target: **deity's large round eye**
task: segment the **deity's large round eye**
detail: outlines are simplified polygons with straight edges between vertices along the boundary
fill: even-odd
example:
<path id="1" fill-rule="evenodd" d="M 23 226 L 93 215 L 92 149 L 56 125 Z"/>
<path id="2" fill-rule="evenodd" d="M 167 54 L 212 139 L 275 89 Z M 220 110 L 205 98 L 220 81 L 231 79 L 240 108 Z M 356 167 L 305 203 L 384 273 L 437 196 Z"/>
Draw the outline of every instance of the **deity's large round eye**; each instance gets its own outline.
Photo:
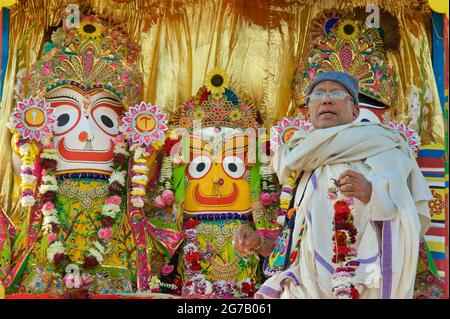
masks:
<path id="1" fill-rule="evenodd" d="M 241 178 L 244 174 L 246 169 L 245 165 L 242 159 L 238 157 L 234 156 L 228 156 L 223 159 L 222 164 L 224 170 L 229 177 L 236 179 Z"/>
<path id="2" fill-rule="evenodd" d="M 381 122 L 379 118 L 378 118 L 376 114 L 369 110 L 368 109 L 360 108 L 360 113 L 358 117 L 355 121 L 358 122 L 370 122 L 379 123 Z"/>
<path id="3" fill-rule="evenodd" d="M 55 108 L 54 114 L 56 118 L 55 135 L 56 136 L 60 135 L 65 134 L 71 130 L 78 122 L 80 118 L 80 109 L 71 105 L 60 105 Z"/>
<path id="4" fill-rule="evenodd" d="M 69 122 L 70 118 L 69 114 L 65 113 L 59 115 L 57 119 L 57 126 L 60 127 L 64 126 Z"/>
<path id="5" fill-rule="evenodd" d="M 189 176 L 194 179 L 198 179 L 203 177 L 209 172 L 212 163 L 210 158 L 206 156 L 196 156 L 193 161 L 189 164 L 188 171 Z"/>
<path id="6" fill-rule="evenodd" d="M 112 108 L 105 106 L 100 106 L 92 109 L 92 116 L 95 122 L 99 128 L 107 134 L 113 136 L 119 134 L 118 125 L 118 114 Z"/>

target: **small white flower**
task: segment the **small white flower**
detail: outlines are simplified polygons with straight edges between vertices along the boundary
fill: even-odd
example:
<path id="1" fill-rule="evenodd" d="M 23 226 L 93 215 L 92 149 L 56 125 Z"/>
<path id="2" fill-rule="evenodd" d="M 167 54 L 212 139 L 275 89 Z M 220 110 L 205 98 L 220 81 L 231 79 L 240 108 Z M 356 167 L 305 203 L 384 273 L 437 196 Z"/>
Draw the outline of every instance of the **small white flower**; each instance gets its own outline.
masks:
<path id="1" fill-rule="evenodd" d="M 188 243 L 190 244 L 185 245 L 183 249 L 183 250 L 185 254 L 190 253 L 194 253 L 198 251 L 197 247 L 192 243 Z"/>
<path id="2" fill-rule="evenodd" d="M 48 234 L 52 232 L 52 226 L 48 224 L 44 224 L 44 227 L 43 225 L 42 230 L 44 235 Z"/>
<path id="3" fill-rule="evenodd" d="M 102 263 L 103 259 L 103 257 L 101 253 L 97 250 L 94 248 L 90 248 L 89 251 L 97 260 L 100 263 Z"/>
<path id="4" fill-rule="evenodd" d="M 289 199 L 291 198 L 289 193 L 283 192 L 281 192 L 280 197 L 280 201 L 284 199 Z"/>
<path id="5" fill-rule="evenodd" d="M 104 204 L 102 208 L 102 214 L 106 216 L 108 216 L 112 218 L 115 218 L 118 212 L 120 212 L 120 206 L 112 204 Z"/>
<path id="6" fill-rule="evenodd" d="M 158 277 L 154 275 L 155 276 L 152 276 L 150 281 L 149 284 L 149 288 L 151 289 L 158 288 L 160 284 L 161 283 L 159 278 Z"/>
<path id="7" fill-rule="evenodd" d="M 44 194 L 50 191 L 55 191 L 55 193 L 58 189 L 58 186 L 56 185 L 41 185 L 39 188 L 39 192 L 42 194 Z"/>
<path id="8" fill-rule="evenodd" d="M 139 197 L 135 197 L 131 199 L 132 204 L 134 207 L 141 208 L 145 205 L 144 204 L 143 200 Z"/>
<path id="9" fill-rule="evenodd" d="M 26 195 L 28 196 L 22 196 L 21 199 L 21 205 L 24 207 L 30 207 L 34 205 L 35 204 L 35 200 L 34 196 L 30 195 Z"/>
<path id="10" fill-rule="evenodd" d="M 21 179 L 23 183 L 34 183 L 36 179 L 36 176 L 28 174 L 26 174 L 22 173 L 21 175 Z"/>
<path id="11" fill-rule="evenodd" d="M 21 156 L 25 156 L 29 154 L 30 146 L 30 144 L 26 143 L 20 146 L 18 151 Z"/>
<path id="12" fill-rule="evenodd" d="M 65 252 L 63 243 L 60 241 L 56 241 L 49 245 L 49 246 L 47 250 L 47 257 L 50 262 L 53 262 L 54 256 L 59 253 L 63 253 Z"/>
<path id="13" fill-rule="evenodd" d="M 134 150 L 134 160 L 136 161 L 140 159 L 149 155 L 149 153 L 147 153 L 143 147 L 138 144 L 133 144 L 130 148 L 130 150 Z"/>
<path id="14" fill-rule="evenodd" d="M 49 216 L 45 216 L 43 220 L 43 222 L 44 224 L 57 223 L 58 221 L 57 217 L 53 215 Z"/>
<path id="15" fill-rule="evenodd" d="M 127 151 L 125 147 L 119 146 L 116 145 L 114 149 L 114 153 L 117 154 L 121 154 L 127 157 L 130 155 L 128 151 Z"/>
<path id="16" fill-rule="evenodd" d="M 125 178 L 126 172 L 124 171 L 115 171 L 110 175 L 109 182 L 111 184 L 116 181 L 120 184 L 123 185 L 125 184 Z"/>
<path id="17" fill-rule="evenodd" d="M 46 159 L 54 160 L 58 160 L 58 156 L 57 153 L 49 152 L 44 152 L 41 154 L 41 158 Z"/>
<path id="18" fill-rule="evenodd" d="M 133 165 L 132 169 L 135 171 L 138 170 L 145 171 L 149 171 L 149 168 L 145 165 Z"/>
<path id="19" fill-rule="evenodd" d="M 132 177 L 132 183 L 139 183 L 139 182 L 143 183 L 147 183 L 148 181 L 148 177 L 144 175 L 137 175 Z"/>
<path id="20" fill-rule="evenodd" d="M 57 214 L 57 213 L 56 209 L 53 209 L 49 210 L 44 210 L 42 211 L 44 216 L 56 216 Z"/>
<path id="21" fill-rule="evenodd" d="M 205 290 L 205 294 L 211 294 L 212 292 L 212 285 L 210 281 L 205 280 L 206 289 Z"/>
<path id="22" fill-rule="evenodd" d="M 101 254 L 104 254 L 105 252 L 105 247 L 97 241 L 96 242 L 95 240 L 94 245 Z"/>
<path id="23" fill-rule="evenodd" d="M 43 177 L 42 175 L 42 180 L 45 184 L 56 185 L 57 185 L 57 181 L 55 177 L 50 175 L 44 175 Z"/>

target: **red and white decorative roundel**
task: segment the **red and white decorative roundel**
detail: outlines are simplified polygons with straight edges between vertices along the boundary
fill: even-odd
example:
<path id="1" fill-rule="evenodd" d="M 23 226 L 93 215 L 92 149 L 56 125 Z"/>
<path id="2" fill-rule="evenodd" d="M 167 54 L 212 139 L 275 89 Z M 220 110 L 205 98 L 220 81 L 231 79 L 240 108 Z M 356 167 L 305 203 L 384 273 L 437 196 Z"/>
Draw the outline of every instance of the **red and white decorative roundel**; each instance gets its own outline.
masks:
<path id="1" fill-rule="evenodd" d="M 280 145 L 287 143 L 289 139 L 293 136 L 296 131 L 300 129 L 307 131 L 311 128 L 311 123 L 302 119 L 298 117 L 294 117 L 290 118 L 285 118 L 272 127 L 271 134 L 271 149 L 273 152 L 277 150 Z"/>
<path id="2" fill-rule="evenodd" d="M 38 141 L 42 141 L 46 135 L 52 135 L 56 121 L 53 113 L 55 109 L 46 103 L 45 99 L 32 98 L 25 99 L 18 103 L 12 114 L 12 119 L 13 129 L 17 131 L 24 139 L 32 139 Z"/>
<path id="3" fill-rule="evenodd" d="M 123 124 L 122 129 L 125 135 L 134 143 L 149 145 L 156 143 L 157 141 L 164 142 L 165 136 L 165 132 L 167 129 L 167 122 L 165 113 L 157 107 L 143 102 L 139 105 L 135 105 L 128 110 L 122 120 Z"/>

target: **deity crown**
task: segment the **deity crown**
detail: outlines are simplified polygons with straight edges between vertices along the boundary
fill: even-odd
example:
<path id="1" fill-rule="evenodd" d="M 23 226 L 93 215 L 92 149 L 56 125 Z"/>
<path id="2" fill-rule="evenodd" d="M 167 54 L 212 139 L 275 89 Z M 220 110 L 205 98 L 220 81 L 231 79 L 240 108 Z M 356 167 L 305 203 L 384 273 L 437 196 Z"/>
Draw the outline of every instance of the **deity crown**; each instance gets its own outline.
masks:
<path id="1" fill-rule="evenodd" d="M 390 36 L 385 29 L 372 27 L 368 28 L 364 20 L 353 12 L 333 11 L 325 11 L 312 21 L 311 44 L 306 61 L 297 67 L 292 85 L 292 92 L 295 104 L 302 107 L 305 103 L 305 95 L 307 87 L 320 72 L 335 71 L 346 72 L 358 79 L 360 83 L 360 93 L 381 103 L 388 107 L 394 105 L 398 88 L 394 71 L 388 64 L 385 54 L 386 44 L 386 37 Z M 388 30 L 394 34 L 397 28 L 393 27 Z M 383 13 L 383 19 L 387 19 L 387 13 Z M 394 21 L 393 17 L 388 21 Z"/>
<path id="2" fill-rule="evenodd" d="M 45 44 L 43 56 L 33 66 L 27 78 L 28 82 L 28 96 L 35 96 L 44 97 L 49 92 L 62 86 L 74 86 L 83 91 L 87 91 L 100 88 L 108 90 L 120 99 L 126 109 L 140 101 L 142 93 L 142 78 L 136 62 L 140 49 L 138 45 L 132 42 L 121 26 L 110 19 L 93 16 L 82 16 L 78 27 L 62 26 L 52 33 L 51 41 Z"/>
<path id="3" fill-rule="evenodd" d="M 195 96 L 178 109 L 171 121 L 171 126 L 177 126 L 192 131 L 194 125 L 193 121 L 197 120 L 201 122 L 202 127 L 226 127 L 236 129 L 256 128 L 260 125 L 256 108 L 250 103 L 246 101 L 241 101 L 235 91 L 228 87 L 229 77 L 222 69 L 215 69 L 208 74 L 205 85 L 200 88 Z"/>

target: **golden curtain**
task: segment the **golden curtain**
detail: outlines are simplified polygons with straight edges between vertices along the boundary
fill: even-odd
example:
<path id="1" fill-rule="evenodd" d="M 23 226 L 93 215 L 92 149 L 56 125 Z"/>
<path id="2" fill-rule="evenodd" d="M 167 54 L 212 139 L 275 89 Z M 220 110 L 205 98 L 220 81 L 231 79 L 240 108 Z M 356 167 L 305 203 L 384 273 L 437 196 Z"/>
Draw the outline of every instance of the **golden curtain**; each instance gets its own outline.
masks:
<path id="1" fill-rule="evenodd" d="M 10 160 L 10 136 L 5 124 L 14 104 L 14 87 L 16 73 L 36 61 L 42 44 L 45 27 L 58 26 L 61 10 L 71 3 L 89 4 L 97 14 L 109 15 L 124 23 L 133 40 L 141 45 L 140 65 L 144 75 L 144 101 L 156 104 L 170 113 L 192 96 L 203 83 L 208 72 L 216 67 L 221 67 L 230 75 L 232 85 L 242 91 L 259 107 L 268 127 L 286 115 L 290 105 L 290 89 L 295 67 L 304 58 L 308 50 L 310 21 L 323 9 L 342 9 L 374 3 L 391 12 L 400 20 L 401 40 L 399 51 L 388 54 L 388 59 L 397 74 L 399 82 L 399 97 L 397 107 L 400 115 L 406 116 L 408 112 L 409 95 L 412 85 L 419 87 L 426 82 L 433 96 L 433 102 L 427 115 L 429 126 L 421 134 L 423 143 L 442 143 L 444 133 L 443 118 L 431 63 L 431 12 L 424 1 L 364 0 L 344 2 L 335 0 L 260 0 L 256 1 L 236 0 L 90 0 L 84 1 L 31 0 L 21 1 L 11 8 L 11 22 L 9 60 L 0 112 L 0 147 L 2 159 L 0 163 L 0 204 L 9 212 L 11 201 L 11 187 L 13 179 Z"/>

